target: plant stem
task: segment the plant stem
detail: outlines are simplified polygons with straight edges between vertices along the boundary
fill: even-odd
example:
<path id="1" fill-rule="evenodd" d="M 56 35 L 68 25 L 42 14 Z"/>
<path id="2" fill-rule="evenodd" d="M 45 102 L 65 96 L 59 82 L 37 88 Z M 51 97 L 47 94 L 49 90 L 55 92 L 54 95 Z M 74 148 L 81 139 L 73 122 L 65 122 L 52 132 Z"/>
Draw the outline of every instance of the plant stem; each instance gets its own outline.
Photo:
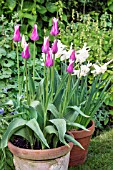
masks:
<path id="1" fill-rule="evenodd" d="M 44 117 L 44 127 L 46 127 L 46 125 L 47 113 L 48 99 L 48 94 L 49 90 L 48 86 L 49 86 L 48 80 L 49 82 L 49 73 L 50 75 L 49 70 L 51 68 L 48 68 L 47 71 L 48 71 L 46 79 L 46 99 L 45 104 Z"/>
<path id="2" fill-rule="evenodd" d="M 51 82 L 52 86 L 52 99 L 53 101 L 54 89 L 54 79 L 55 67 L 55 54 L 53 54 L 53 64 L 54 62 L 52 69 L 51 68 L 52 74 L 51 72 L 52 80 L 52 84 Z"/>
<path id="3" fill-rule="evenodd" d="M 46 68 L 45 63 L 46 59 L 46 55 L 45 53 L 44 62 L 44 77 L 43 90 L 43 106 L 45 103 L 45 84 L 46 72 Z"/>
<path id="4" fill-rule="evenodd" d="M 25 58 L 25 65 L 26 77 L 26 90 L 27 102 L 28 106 L 29 105 L 29 101 L 28 88 L 28 73 L 27 64 L 27 60 Z"/>
<path id="5" fill-rule="evenodd" d="M 35 40 L 34 43 L 34 48 L 33 61 L 33 81 L 35 78 L 35 58 L 36 60 L 35 51 Z"/>
<path id="6" fill-rule="evenodd" d="M 70 92 L 70 84 L 71 78 L 71 74 L 69 74 L 68 78 L 67 87 L 66 88 L 64 101 L 62 110 L 61 117 L 63 117 L 66 106 L 67 108 L 66 104 L 69 92 Z"/>
<path id="7" fill-rule="evenodd" d="M 18 85 L 19 97 L 21 93 L 20 92 L 20 74 L 19 61 L 18 48 L 18 41 L 17 44 L 17 63 L 18 75 Z"/>

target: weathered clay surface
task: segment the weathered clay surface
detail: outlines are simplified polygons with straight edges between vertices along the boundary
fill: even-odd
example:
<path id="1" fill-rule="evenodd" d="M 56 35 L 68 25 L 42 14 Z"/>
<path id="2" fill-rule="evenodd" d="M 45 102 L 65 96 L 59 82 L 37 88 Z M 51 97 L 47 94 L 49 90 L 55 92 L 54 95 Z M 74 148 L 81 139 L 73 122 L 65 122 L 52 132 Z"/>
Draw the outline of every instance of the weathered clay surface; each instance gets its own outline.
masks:
<path id="1" fill-rule="evenodd" d="M 16 169 L 14 170 L 67 170 L 68 168 L 68 166 L 70 153 L 69 151 L 67 155 L 66 153 L 66 155 L 59 158 L 53 159 L 55 160 L 40 161 L 36 160 L 32 161 L 33 160 L 27 160 L 14 156 L 14 164 Z"/>

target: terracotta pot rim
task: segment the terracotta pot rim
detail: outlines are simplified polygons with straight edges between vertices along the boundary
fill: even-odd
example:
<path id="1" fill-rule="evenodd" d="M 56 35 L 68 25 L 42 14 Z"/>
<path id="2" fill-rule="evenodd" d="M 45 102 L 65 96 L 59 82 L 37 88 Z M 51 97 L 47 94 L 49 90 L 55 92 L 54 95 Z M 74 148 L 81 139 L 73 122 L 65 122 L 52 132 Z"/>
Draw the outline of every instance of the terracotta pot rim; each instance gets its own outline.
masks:
<path id="1" fill-rule="evenodd" d="M 73 144 L 74 143 L 70 142 L 67 144 L 70 146 L 64 145 L 60 147 L 49 149 L 40 150 L 36 150 L 28 149 L 20 148 L 14 145 L 9 141 L 8 143 L 8 147 L 9 149 L 13 154 L 14 155 L 21 158 L 25 159 L 34 160 L 44 160 L 57 158 L 65 155 L 72 149 L 73 145 Z M 69 134 L 71 134 L 70 131 Z M 73 136 L 72 134 L 71 136 Z"/>

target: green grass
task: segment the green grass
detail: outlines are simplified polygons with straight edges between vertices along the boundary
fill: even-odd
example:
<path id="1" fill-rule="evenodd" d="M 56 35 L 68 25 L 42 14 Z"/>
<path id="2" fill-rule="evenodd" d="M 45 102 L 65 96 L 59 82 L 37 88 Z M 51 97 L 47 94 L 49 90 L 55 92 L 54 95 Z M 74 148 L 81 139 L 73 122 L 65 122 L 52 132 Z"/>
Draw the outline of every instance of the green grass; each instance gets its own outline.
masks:
<path id="1" fill-rule="evenodd" d="M 113 170 L 113 129 L 109 130 L 108 132 L 104 132 L 104 133 L 98 136 L 91 140 L 90 147 L 89 145 L 89 150 L 86 162 L 82 165 L 74 168 L 69 168 L 69 170 Z"/>

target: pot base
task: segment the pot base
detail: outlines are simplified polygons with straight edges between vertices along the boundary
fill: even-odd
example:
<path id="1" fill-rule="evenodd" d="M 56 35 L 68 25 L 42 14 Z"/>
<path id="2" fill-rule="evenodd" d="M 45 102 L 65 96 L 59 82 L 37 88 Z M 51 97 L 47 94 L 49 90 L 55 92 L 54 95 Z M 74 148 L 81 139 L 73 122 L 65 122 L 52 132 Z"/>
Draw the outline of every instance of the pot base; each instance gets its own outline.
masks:
<path id="1" fill-rule="evenodd" d="M 33 160 L 27 160 L 20 158 L 16 156 L 14 156 L 14 159 L 13 159 L 16 170 L 66 170 L 68 169 L 69 159 L 70 153 L 69 151 L 67 155 L 66 153 L 66 155 L 59 158 L 53 159 L 55 160 L 40 161 L 36 160 L 32 161 Z"/>

